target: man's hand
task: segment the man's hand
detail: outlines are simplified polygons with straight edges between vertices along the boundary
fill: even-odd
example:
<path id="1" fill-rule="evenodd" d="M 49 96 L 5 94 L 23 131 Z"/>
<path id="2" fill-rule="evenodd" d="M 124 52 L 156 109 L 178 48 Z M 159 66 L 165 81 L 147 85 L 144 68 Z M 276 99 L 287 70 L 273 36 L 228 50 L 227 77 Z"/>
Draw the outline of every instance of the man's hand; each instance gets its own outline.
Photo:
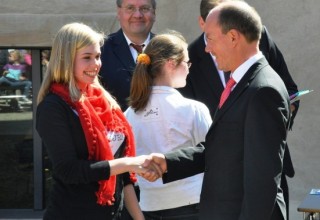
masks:
<path id="1" fill-rule="evenodd" d="M 166 162 L 165 157 L 163 154 L 157 153 L 151 153 L 142 165 L 142 167 L 148 170 L 148 171 L 140 175 L 141 176 L 151 182 L 153 182 L 157 179 L 161 177 L 167 170 L 167 166 Z"/>
<path id="2" fill-rule="evenodd" d="M 290 106 L 291 112 L 292 114 L 294 112 L 296 108 L 295 105 L 291 104 Z"/>

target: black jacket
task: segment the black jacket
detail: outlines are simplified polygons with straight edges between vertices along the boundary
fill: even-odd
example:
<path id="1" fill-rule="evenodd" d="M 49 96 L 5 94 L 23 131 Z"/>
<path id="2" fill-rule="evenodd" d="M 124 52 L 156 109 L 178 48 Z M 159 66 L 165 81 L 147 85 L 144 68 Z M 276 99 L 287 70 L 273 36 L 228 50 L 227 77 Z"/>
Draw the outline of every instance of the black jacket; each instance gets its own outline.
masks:
<path id="1" fill-rule="evenodd" d="M 268 64 L 267 59 L 261 58 L 247 72 L 234 89 L 222 107 L 216 113 L 213 118 L 213 123 L 209 130 L 203 147 L 195 147 L 187 148 L 165 154 L 167 161 L 167 172 L 163 177 L 165 182 L 172 181 L 204 171 L 204 177 L 200 202 L 200 220 L 274 220 L 287 219 L 283 194 L 280 185 L 282 170 L 282 164 L 290 118 L 290 107 L 288 94 L 284 84 L 280 78 Z"/>
<path id="2" fill-rule="evenodd" d="M 188 46 L 189 57 L 192 64 L 187 79 L 187 83 L 185 87 L 178 90 L 186 97 L 197 100 L 204 103 L 209 109 L 213 119 L 214 114 L 219 103 L 220 97 L 224 88 L 215 65 L 210 54 L 205 52 L 205 47 L 204 36 L 203 34 L 194 41 Z M 265 27 L 263 29 L 259 47 L 270 65 L 277 73 L 281 78 L 283 80 L 289 94 L 290 95 L 296 93 L 298 89 L 289 72 L 283 56 L 281 52 L 276 45 Z M 284 171 L 287 176 L 292 177 L 294 176 L 294 170 L 290 154 L 288 147 L 286 147 L 286 155 L 284 161 Z M 299 108 L 299 101 L 294 103 L 296 110 L 292 114 L 290 126 L 292 126 L 294 118 Z"/>
<path id="3" fill-rule="evenodd" d="M 98 190 L 98 181 L 109 179 L 110 169 L 108 161 L 88 161 L 88 151 L 85 137 L 78 115 L 58 96 L 50 93 L 45 98 L 37 107 L 36 122 L 36 128 L 43 142 L 52 165 L 52 177 L 53 179 L 48 203 L 44 217 L 45 220 L 63 220 L 78 219 L 89 220 L 112 219 L 122 206 L 122 190 L 125 185 L 130 183 L 129 173 L 117 176 L 117 183 L 115 197 L 116 201 L 114 206 L 102 206 L 97 204 L 97 198 L 95 194 Z M 123 144 L 115 157 L 119 157 L 122 154 L 125 144 Z"/>

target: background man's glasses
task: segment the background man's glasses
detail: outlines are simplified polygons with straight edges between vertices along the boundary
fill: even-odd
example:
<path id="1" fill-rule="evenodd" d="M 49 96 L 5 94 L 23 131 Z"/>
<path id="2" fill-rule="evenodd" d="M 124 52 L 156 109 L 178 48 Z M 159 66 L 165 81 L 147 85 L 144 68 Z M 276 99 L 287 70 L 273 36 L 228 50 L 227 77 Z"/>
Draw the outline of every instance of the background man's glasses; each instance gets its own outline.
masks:
<path id="1" fill-rule="evenodd" d="M 140 13 L 145 14 L 149 13 L 152 9 L 152 7 L 147 6 L 143 6 L 139 8 L 137 8 L 133 6 L 129 6 L 131 5 L 124 7 L 122 7 L 127 14 L 132 14 L 136 12 L 138 10 Z"/>

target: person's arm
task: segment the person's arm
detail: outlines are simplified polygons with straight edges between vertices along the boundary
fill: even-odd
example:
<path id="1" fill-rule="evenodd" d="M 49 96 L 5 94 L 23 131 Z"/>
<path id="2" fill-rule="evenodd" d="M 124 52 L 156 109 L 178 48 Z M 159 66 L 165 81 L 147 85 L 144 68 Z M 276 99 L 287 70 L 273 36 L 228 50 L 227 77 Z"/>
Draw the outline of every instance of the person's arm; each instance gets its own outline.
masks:
<path id="1" fill-rule="evenodd" d="M 204 172 L 205 166 L 205 149 L 203 145 L 200 144 L 196 146 L 184 148 L 166 153 L 165 155 L 167 166 L 167 172 L 163 176 L 163 182 L 166 183 L 181 179 L 195 175 Z"/>
<path id="2" fill-rule="evenodd" d="M 109 179 L 110 176 L 128 172 L 134 172 L 138 174 L 145 171 L 141 166 L 146 158 L 142 156 L 138 157 L 129 157 L 106 161 L 92 161 L 81 159 L 77 154 L 77 150 L 86 148 L 83 132 L 74 113 L 68 105 L 62 100 L 56 96 L 52 95 L 38 105 L 37 112 L 37 122 L 36 127 L 45 145 L 53 167 L 55 171 L 55 177 L 64 182 L 70 184 L 78 184 Z M 155 173 L 151 173 L 150 178 L 154 179 L 157 177 Z"/>
<path id="3" fill-rule="evenodd" d="M 163 173 L 162 180 L 163 178 L 163 183 L 166 183 L 181 179 L 195 175 L 204 172 L 205 164 L 205 160 L 204 156 L 205 152 L 205 149 L 202 144 L 198 144 L 197 146 L 184 148 L 177 150 L 171 151 L 165 154 L 155 153 L 150 154 L 150 158 L 146 160 L 142 166 L 149 171 L 143 173 L 141 176 L 151 182 L 155 181 L 157 176 L 161 173 Z"/>
<path id="4" fill-rule="evenodd" d="M 277 200 L 278 186 L 280 185 L 282 170 L 282 162 L 286 139 L 288 126 L 288 122 L 290 119 L 289 105 L 283 90 L 282 95 L 276 90 L 270 87 L 260 88 L 251 99 L 247 111 L 248 116 L 245 121 L 244 140 L 243 173 L 244 177 L 243 182 L 244 189 L 243 196 L 243 202 L 239 220 L 252 219 L 256 219 L 265 220 L 270 219 L 275 205 L 277 205 Z"/>
<path id="5" fill-rule="evenodd" d="M 260 49 L 268 61 L 270 65 L 278 74 L 282 79 L 285 84 L 286 87 L 289 94 L 290 95 L 294 94 L 298 92 L 298 88 L 292 77 L 289 72 L 288 68 L 283 55 L 276 44 L 273 40 L 270 34 L 265 26 L 264 25 L 262 32 L 262 34 L 260 44 Z M 293 121 L 297 113 L 299 106 L 299 101 L 295 101 L 291 106 L 292 117 L 291 118 L 291 128 L 293 124 Z"/>
<path id="6" fill-rule="evenodd" d="M 125 206 L 127 209 L 129 213 L 134 220 L 144 220 L 144 217 L 139 205 L 138 201 L 134 188 L 132 184 L 129 184 L 124 187 L 124 198 Z"/>
<path id="7" fill-rule="evenodd" d="M 145 155 L 141 155 L 143 156 L 133 157 L 128 157 L 120 158 L 112 160 L 109 161 L 110 171 L 110 176 L 117 175 L 128 172 L 135 173 L 139 175 L 142 175 L 148 170 L 142 166 L 146 160 L 151 157 Z M 160 177 L 157 172 L 153 172 L 149 177 L 151 179 L 155 179 Z"/>

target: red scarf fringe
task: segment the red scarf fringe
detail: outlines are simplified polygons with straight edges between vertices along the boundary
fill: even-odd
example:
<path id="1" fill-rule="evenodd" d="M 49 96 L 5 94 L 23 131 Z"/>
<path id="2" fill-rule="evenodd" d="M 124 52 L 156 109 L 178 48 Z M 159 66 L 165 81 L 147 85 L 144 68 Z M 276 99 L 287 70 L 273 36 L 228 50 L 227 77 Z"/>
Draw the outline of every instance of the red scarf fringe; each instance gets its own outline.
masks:
<path id="1" fill-rule="evenodd" d="M 88 159 L 97 161 L 110 160 L 114 159 L 112 151 L 107 138 L 107 131 L 113 131 L 123 133 L 126 137 L 126 146 L 124 154 L 125 157 L 134 157 L 135 155 L 134 136 L 132 130 L 121 109 L 111 109 L 110 105 L 103 92 L 100 88 L 89 85 L 85 98 L 81 101 L 72 102 L 67 85 L 55 83 L 51 85 L 51 91 L 61 97 L 65 102 L 78 112 L 79 117 L 85 136 L 88 148 L 88 152 L 89 154 Z M 96 193 L 97 199 L 97 203 L 101 205 L 112 205 L 114 201 L 114 197 L 116 182 L 116 176 L 110 176 L 109 180 L 104 180 L 98 181 L 99 185 L 99 189 Z M 134 174 L 130 174 L 130 178 L 132 182 L 136 182 L 136 178 Z"/>

